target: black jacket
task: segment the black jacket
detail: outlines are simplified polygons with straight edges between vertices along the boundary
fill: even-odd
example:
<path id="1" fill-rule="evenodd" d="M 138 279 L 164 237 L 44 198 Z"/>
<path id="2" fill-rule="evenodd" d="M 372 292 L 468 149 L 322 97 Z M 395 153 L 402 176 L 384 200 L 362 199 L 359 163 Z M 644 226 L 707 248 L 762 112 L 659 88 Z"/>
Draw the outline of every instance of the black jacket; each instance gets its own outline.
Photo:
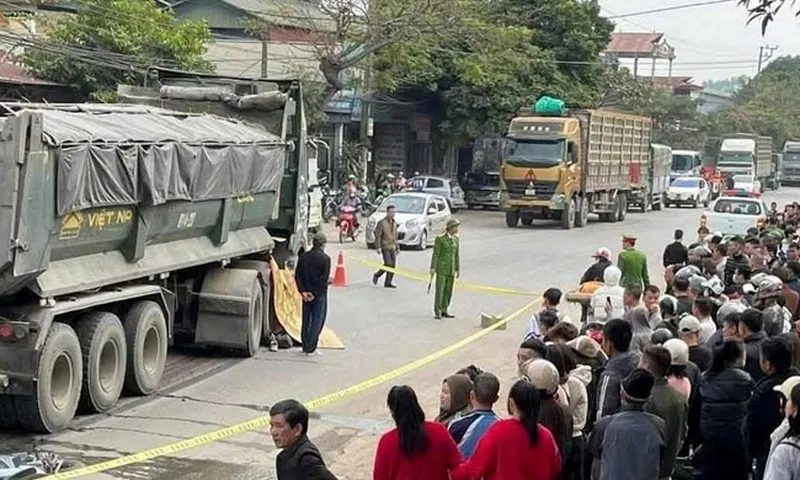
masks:
<path id="1" fill-rule="evenodd" d="M 749 435 L 748 441 L 750 456 L 759 463 L 759 471 L 763 472 L 770 446 L 770 435 L 780 424 L 784 416 L 780 401 L 780 394 L 774 390 L 774 387 L 781 385 L 789 376 L 800 375 L 800 371 L 794 368 L 785 371 L 773 374 L 765 377 L 758 381 L 748 404 L 747 431 Z"/>
<path id="2" fill-rule="evenodd" d="M 749 267 L 749 259 L 742 253 L 727 257 L 726 264 L 725 262 L 724 276 L 723 280 L 725 285 L 730 285 L 734 284 L 734 276 L 737 271 L 744 267 Z"/>
<path id="3" fill-rule="evenodd" d="M 276 470 L 278 480 L 337 480 L 335 476 L 328 470 L 317 447 L 304 435 L 299 439 L 290 447 L 281 451 L 276 458 Z"/>
<path id="4" fill-rule="evenodd" d="M 331 265 L 331 259 L 322 249 L 315 248 L 299 256 L 295 276 L 299 292 L 310 292 L 316 297 L 320 297 L 327 294 Z"/>
<path id="5" fill-rule="evenodd" d="M 665 268 L 671 265 L 680 264 L 686 264 L 688 261 L 688 252 L 687 247 L 683 245 L 680 241 L 675 241 L 669 244 L 665 249 L 663 255 L 663 265 Z"/>
<path id="6" fill-rule="evenodd" d="M 745 430 L 745 419 L 747 415 L 748 403 L 753 387 L 753 382 L 749 374 L 742 369 L 730 367 L 720 372 L 709 371 L 704 375 L 700 388 L 701 406 L 700 427 L 703 441 L 728 445 L 729 449 L 746 455 Z"/>
<path id="7" fill-rule="evenodd" d="M 603 259 L 595 263 L 589 267 L 583 275 L 580 281 L 581 284 L 588 282 L 604 282 L 604 278 L 603 276 L 605 271 L 608 266 L 613 264 L 608 260 Z"/>
<path id="8" fill-rule="evenodd" d="M 629 351 L 610 358 L 606 363 L 600 375 L 597 387 L 597 421 L 605 416 L 614 414 L 618 412 L 621 406 L 621 386 L 623 379 L 629 375 L 637 366 L 640 358 L 640 353 L 633 351 Z"/>
<path id="9" fill-rule="evenodd" d="M 761 380 L 764 376 L 760 366 L 760 351 L 761 343 L 768 337 L 764 331 L 761 331 L 753 334 L 744 340 L 744 344 L 746 352 L 746 361 L 743 368 L 751 377 L 754 382 Z"/>

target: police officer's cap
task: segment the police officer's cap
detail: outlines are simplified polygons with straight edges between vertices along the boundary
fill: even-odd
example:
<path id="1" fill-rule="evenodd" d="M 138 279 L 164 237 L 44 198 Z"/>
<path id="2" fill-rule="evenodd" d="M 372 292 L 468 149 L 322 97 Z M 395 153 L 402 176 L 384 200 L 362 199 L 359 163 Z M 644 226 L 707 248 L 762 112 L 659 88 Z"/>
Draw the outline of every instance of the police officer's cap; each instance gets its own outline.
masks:
<path id="1" fill-rule="evenodd" d="M 446 225 L 446 229 L 449 230 L 460 225 L 460 221 L 454 218 L 453 218 L 449 220 L 448 221 Z"/>

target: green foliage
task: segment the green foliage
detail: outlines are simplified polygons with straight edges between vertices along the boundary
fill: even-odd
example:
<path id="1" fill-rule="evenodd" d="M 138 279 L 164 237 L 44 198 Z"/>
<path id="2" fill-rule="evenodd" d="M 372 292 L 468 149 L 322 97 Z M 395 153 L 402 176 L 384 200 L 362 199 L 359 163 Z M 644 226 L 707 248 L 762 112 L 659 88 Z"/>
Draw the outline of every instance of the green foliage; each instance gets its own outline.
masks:
<path id="1" fill-rule="evenodd" d="M 710 135 L 716 135 L 737 132 L 753 133 L 772 136 L 774 147 L 780 148 L 786 140 L 800 138 L 800 125 L 796 120 L 800 116 L 800 57 L 785 56 L 775 60 L 736 94 L 733 99 L 733 105 L 708 116 L 705 128 Z"/>
<path id="2" fill-rule="evenodd" d="M 599 17 L 599 8 L 589 2 L 569 0 L 525 2 L 521 0 L 508 0 L 492 3 L 475 0 L 454 0 L 458 5 L 459 16 L 449 19 L 458 23 L 451 28 L 407 41 L 397 42 L 382 49 L 375 63 L 378 85 L 388 91 L 410 92 L 425 99 L 438 116 L 435 121 L 446 141 L 461 142 L 480 135 L 504 133 L 510 119 L 520 107 L 531 104 L 544 93 L 564 99 L 568 105 L 594 106 L 601 98 L 602 66 L 598 65 L 598 56 L 608 43 L 613 25 Z"/>
<path id="3" fill-rule="evenodd" d="M 152 0 L 81 0 L 79 13 L 46 20 L 43 29 L 46 33 L 44 39 L 35 46 L 27 48 L 22 60 L 28 72 L 37 77 L 74 86 L 89 99 L 109 102 L 115 98 L 117 85 L 121 83 L 141 82 L 142 71 L 149 66 L 160 65 L 194 71 L 210 71 L 214 68 L 202 58 L 210 32 L 206 22 L 189 22 L 177 20 L 171 11 L 159 9 Z"/>
<path id="4" fill-rule="evenodd" d="M 354 175 L 358 179 L 363 178 L 363 165 L 362 156 L 364 152 L 364 147 L 360 142 L 345 140 L 342 145 L 342 154 L 337 165 L 336 170 L 338 173 L 338 185 L 344 185 L 350 175 Z"/>
<path id="5" fill-rule="evenodd" d="M 728 93 L 734 93 L 738 91 L 750 81 L 750 77 L 743 75 L 735 77 L 731 77 L 727 79 L 717 80 L 709 80 L 702 82 L 705 89 L 717 92 Z"/>

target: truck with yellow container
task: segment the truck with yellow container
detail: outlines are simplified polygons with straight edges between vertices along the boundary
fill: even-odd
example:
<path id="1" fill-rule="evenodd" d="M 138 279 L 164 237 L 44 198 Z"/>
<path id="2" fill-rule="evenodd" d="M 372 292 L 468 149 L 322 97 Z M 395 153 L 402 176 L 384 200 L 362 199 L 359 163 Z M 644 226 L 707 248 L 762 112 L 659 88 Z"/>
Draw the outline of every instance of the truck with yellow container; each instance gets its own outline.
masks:
<path id="1" fill-rule="evenodd" d="M 510 124 L 506 138 L 506 145 L 501 168 L 501 206 L 505 213 L 507 227 L 531 225 L 534 219 L 550 219 L 559 221 L 564 229 L 585 227 L 589 214 L 597 214 L 602 222 L 617 222 L 625 220 L 630 197 L 645 195 L 648 182 L 646 173 L 651 157 L 651 118 L 603 110 L 574 110 L 551 114 L 535 109 L 522 109 Z"/>

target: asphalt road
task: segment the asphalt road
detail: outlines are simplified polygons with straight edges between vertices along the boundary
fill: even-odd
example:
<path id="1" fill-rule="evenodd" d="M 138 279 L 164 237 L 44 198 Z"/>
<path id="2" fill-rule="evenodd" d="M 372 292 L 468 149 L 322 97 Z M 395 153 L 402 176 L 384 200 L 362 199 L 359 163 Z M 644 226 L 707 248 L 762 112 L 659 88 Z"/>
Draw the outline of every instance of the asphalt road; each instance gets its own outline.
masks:
<path id="1" fill-rule="evenodd" d="M 426 282 L 398 277 L 398 290 L 389 290 L 371 285 L 371 270 L 356 259 L 378 260 L 375 252 L 366 250 L 362 237 L 357 244 L 329 243 L 327 251 L 334 259 L 339 250 L 345 253 L 349 286 L 330 291 L 328 323 L 347 345 L 344 351 L 325 351 L 323 356 L 308 358 L 295 350 L 271 353 L 263 349 L 257 356 L 184 388 L 129 405 L 117 412 L 80 421 L 73 429 L 60 434 L 43 437 L 0 435 L 0 452 L 26 451 L 34 447 L 59 453 L 68 461 L 87 465 L 190 438 L 265 414 L 272 403 L 290 397 L 308 401 L 383 373 L 430 354 L 479 330 L 480 313 L 507 314 L 534 299 L 530 297 L 457 290 L 454 299 L 455 320 L 434 320 L 431 295 L 426 294 Z M 472 283 L 541 292 L 549 286 L 571 289 L 591 262 L 590 255 L 601 245 L 619 253 L 623 232 L 639 236 L 638 247 L 648 255 L 652 281 L 662 284 L 661 252 L 677 227 L 685 230 L 687 241 L 693 241 L 702 209 L 686 208 L 646 213 L 630 213 L 624 223 L 599 223 L 591 217 L 587 228 L 564 231 L 552 222 L 535 222 L 532 227 L 506 228 L 502 213 L 486 211 L 462 211 L 456 215 L 461 221 L 462 279 Z M 464 365 L 473 364 L 496 373 L 507 391 L 515 373 L 514 352 L 527 323 L 527 312 L 505 330 L 493 332 L 479 341 L 393 381 L 315 412 L 310 433 L 334 471 L 343 479 L 369 479 L 376 439 L 392 425 L 384 399 L 391 384 L 404 383 L 414 386 L 430 417 L 435 416 L 440 380 Z M 88 477 L 102 479 L 273 479 L 275 450 L 266 428 L 209 445 Z M 402 251 L 398 260 L 400 267 L 426 273 L 432 252 L 428 252 Z M 800 197 L 800 189 L 785 188 L 766 196 L 782 205 Z M 506 411 L 502 402 L 497 410 Z"/>

